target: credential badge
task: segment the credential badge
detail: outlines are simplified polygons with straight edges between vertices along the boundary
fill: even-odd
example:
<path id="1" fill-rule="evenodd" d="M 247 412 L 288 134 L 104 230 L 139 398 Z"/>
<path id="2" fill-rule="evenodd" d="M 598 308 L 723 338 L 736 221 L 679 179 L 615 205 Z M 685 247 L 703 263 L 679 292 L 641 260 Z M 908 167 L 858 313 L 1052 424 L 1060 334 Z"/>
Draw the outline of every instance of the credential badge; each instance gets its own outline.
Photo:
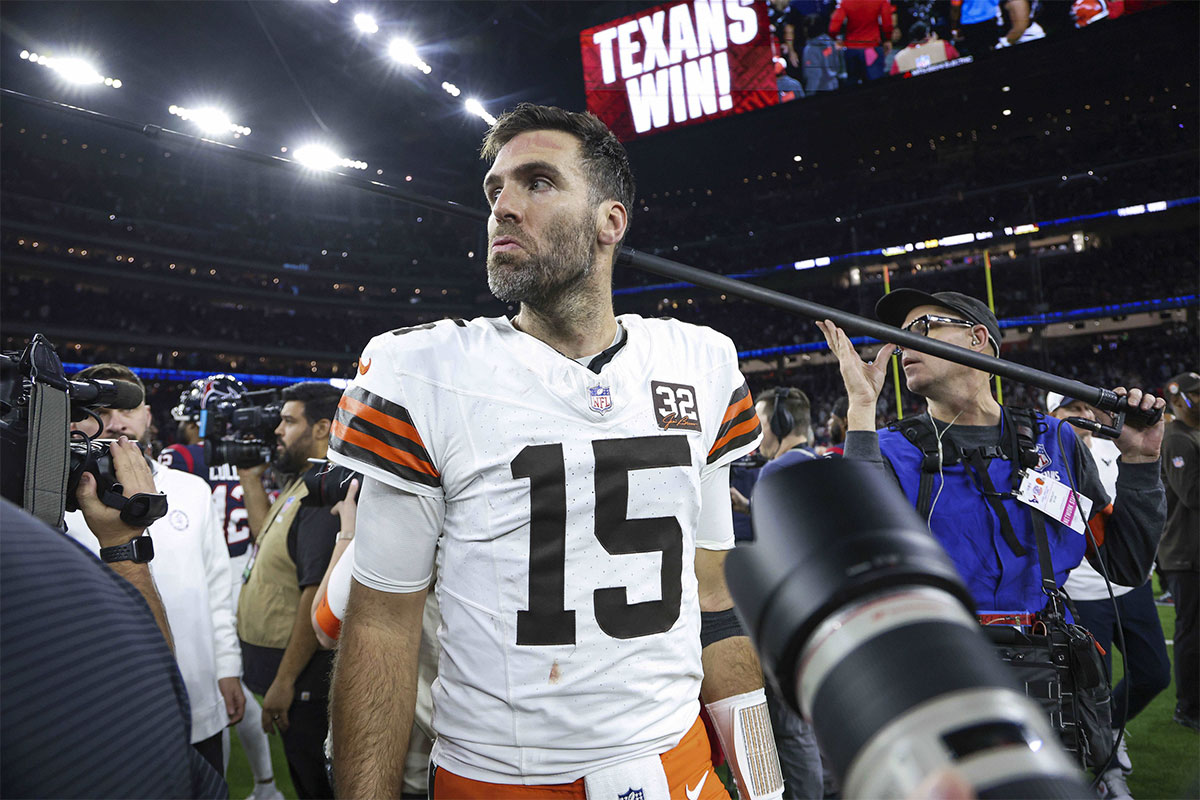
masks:
<path id="1" fill-rule="evenodd" d="M 600 385 L 588 387 L 589 405 L 590 410 L 599 414 L 603 415 L 612 409 L 611 387 Z"/>

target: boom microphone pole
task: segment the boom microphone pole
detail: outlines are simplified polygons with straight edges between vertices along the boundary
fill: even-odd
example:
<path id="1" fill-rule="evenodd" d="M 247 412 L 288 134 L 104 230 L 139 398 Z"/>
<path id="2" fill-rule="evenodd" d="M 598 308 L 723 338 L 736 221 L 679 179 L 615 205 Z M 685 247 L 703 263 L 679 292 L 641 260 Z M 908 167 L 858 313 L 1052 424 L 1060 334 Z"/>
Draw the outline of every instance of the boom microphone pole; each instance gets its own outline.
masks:
<path id="1" fill-rule="evenodd" d="M 1154 425 L 1162 415 L 1162 409 L 1146 412 L 1124 405 L 1124 399 L 1111 390 L 1091 385 L 913 333 L 850 313 L 713 273 L 624 247 L 618 258 L 618 262 L 670 278 L 768 305 L 818 320 L 828 319 L 851 333 L 866 335 L 916 351 L 1085 401 L 1100 409 L 1113 414 L 1124 412 L 1130 424 L 1140 427 Z"/>
<path id="2" fill-rule="evenodd" d="M 785 310 L 816 320 L 828 319 L 851 333 L 870 336 L 899 346 L 1085 401 L 1119 419 L 1121 414 L 1137 428 L 1152 425 L 1162 417 L 1161 408 L 1146 412 L 1130 407 L 1115 392 L 916 334 L 850 313 L 625 247 L 621 248 L 616 263 Z M 294 160 L 254 152 L 221 142 L 175 131 L 151 124 L 140 124 L 98 112 L 6 89 L 0 89 L 4 97 L 144 135 L 155 140 L 170 141 L 193 147 L 199 145 L 221 154 L 267 167 L 300 170 L 306 169 Z M 489 212 L 386 184 L 330 170 L 325 175 L 337 183 L 458 217 L 483 222 Z"/>

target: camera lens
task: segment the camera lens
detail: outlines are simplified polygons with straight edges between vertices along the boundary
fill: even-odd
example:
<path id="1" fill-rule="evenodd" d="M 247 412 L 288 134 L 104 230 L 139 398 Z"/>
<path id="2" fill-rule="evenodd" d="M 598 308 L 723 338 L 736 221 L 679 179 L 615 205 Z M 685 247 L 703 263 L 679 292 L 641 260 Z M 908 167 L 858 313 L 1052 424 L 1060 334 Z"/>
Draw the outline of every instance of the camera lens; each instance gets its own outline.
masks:
<path id="1" fill-rule="evenodd" d="M 822 750 L 841 779 L 846 797 L 909 797 L 927 774 L 952 765 L 971 783 L 979 797 L 1084 797 L 1088 791 L 1039 708 L 1024 695 L 978 627 L 971 598 L 952 563 L 890 477 L 877 465 L 830 458 L 788 466 L 762 479 L 755 488 L 752 514 L 757 542 L 739 547 L 728 557 L 726 569 L 731 593 L 768 672 L 789 704 L 812 723 Z"/>

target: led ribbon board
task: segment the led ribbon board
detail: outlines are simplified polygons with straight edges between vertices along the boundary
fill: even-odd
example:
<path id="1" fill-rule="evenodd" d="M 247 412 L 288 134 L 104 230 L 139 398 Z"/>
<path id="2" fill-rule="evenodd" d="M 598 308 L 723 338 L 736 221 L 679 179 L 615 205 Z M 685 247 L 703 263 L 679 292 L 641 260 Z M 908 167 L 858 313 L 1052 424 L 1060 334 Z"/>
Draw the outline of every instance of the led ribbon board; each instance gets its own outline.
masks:
<path id="1" fill-rule="evenodd" d="M 766 3 L 749 0 L 685 0 L 668 3 L 582 31 L 580 41 L 588 109 L 606 123 L 621 141 L 627 141 L 656 132 L 752 110 L 779 103 Z"/>

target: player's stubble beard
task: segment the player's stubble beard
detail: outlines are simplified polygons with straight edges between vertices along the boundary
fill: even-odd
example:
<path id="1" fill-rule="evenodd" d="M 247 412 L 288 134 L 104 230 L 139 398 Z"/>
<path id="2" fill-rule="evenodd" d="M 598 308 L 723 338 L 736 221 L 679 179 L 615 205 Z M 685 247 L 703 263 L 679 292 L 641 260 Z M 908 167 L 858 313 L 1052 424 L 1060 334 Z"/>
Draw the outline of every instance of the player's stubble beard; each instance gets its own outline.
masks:
<path id="1" fill-rule="evenodd" d="M 517 302 L 540 311 L 548 311 L 563 304 L 575 289 L 585 284 L 593 273 L 596 242 L 596 231 L 592 209 L 586 209 L 577 219 L 561 218 L 548 228 L 543 245 L 535 251 L 488 253 L 487 264 L 489 290 L 494 296 L 505 302 Z M 495 230 L 492 239 L 511 235 L 524 245 L 533 246 L 519 229 L 514 230 L 502 225 Z"/>

